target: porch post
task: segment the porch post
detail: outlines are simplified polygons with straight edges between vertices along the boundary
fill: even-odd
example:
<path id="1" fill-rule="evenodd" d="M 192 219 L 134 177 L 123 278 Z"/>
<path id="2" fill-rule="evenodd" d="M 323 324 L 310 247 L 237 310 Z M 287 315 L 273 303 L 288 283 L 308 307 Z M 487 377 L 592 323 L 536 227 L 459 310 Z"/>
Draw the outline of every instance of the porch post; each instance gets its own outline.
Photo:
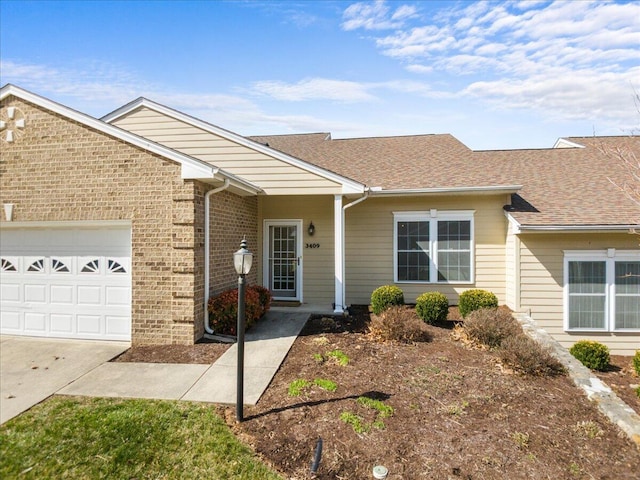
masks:
<path id="1" fill-rule="evenodd" d="M 334 313 L 344 313 L 344 264 L 343 260 L 344 254 L 344 218 L 342 206 L 342 195 L 334 195 L 334 266 L 335 272 Z"/>

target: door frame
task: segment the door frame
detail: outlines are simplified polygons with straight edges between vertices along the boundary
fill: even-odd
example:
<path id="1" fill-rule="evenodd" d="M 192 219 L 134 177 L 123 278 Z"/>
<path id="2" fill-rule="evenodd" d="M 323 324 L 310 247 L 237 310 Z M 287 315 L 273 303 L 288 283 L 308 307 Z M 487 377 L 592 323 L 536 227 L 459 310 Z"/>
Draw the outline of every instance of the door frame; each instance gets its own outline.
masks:
<path id="1" fill-rule="evenodd" d="M 297 301 L 302 303 L 303 299 L 303 258 L 302 254 L 303 238 L 303 219 L 265 219 L 263 222 L 263 284 L 266 288 L 270 287 L 269 269 L 270 247 L 270 234 L 269 230 L 271 226 L 292 226 L 296 227 L 296 245 L 298 261 L 298 265 L 296 271 L 296 297 L 274 297 L 274 300 L 289 301 Z"/>

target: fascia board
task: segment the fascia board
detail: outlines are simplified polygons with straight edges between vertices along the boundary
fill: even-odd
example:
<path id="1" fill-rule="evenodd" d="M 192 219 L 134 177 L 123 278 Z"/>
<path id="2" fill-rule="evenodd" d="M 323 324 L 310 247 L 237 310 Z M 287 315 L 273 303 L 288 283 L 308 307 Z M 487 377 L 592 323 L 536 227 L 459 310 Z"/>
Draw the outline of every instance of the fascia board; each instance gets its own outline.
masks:
<path id="1" fill-rule="evenodd" d="M 606 225 L 524 225 L 520 224 L 520 233 L 534 233 L 571 232 L 593 233 L 604 232 L 627 232 L 640 229 L 640 224 Z"/>
<path id="2" fill-rule="evenodd" d="M 263 191 L 258 187 L 227 172 L 223 172 L 217 167 L 194 157 L 181 153 L 93 117 L 33 93 L 11 84 L 6 84 L 0 91 L 0 101 L 11 95 L 75 121 L 86 126 L 168 159 L 181 163 L 181 179 L 191 179 L 210 180 L 220 176 L 228 178 L 244 189 L 257 193 Z"/>
<path id="3" fill-rule="evenodd" d="M 499 185 L 497 186 L 459 187 L 444 187 L 417 189 L 380 189 L 372 188 L 369 190 L 371 196 L 403 196 L 455 194 L 460 195 L 471 195 L 515 193 L 522 189 L 522 185 Z"/>
<path id="4" fill-rule="evenodd" d="M 512 230 L 513 234 L 517 234 L 521 233 L 521 225 L 510 213 L 506 212 L 504 212 L 507 219 L 512 226 Z"/>
<path id="5" fill-rule="evenodd" d="M 365 185 L 289 155 L 248 139 L 240 135 L 155 102 L 141 97 L 102 117 L 102 121 L 110 123 L 140 107 L 145 107 L 196 127 L 238 144 L 269 156 L 342 185 L 342 194 L 363 193 L 365 189 Z"/>

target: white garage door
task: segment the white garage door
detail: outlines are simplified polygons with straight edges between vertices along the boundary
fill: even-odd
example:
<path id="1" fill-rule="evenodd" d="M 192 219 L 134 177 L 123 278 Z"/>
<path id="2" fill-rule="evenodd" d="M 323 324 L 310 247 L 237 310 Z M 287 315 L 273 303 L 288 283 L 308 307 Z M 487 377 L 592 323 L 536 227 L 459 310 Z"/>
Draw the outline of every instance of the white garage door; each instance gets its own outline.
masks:
<path id="1" fill-rule="evenodd" d="M 86 339 L 113 340 L 131 340 L 131 235 L 129 227 L 111 226 L 107 228 L 0 228 L 0 331 L 5 334 Z"/>

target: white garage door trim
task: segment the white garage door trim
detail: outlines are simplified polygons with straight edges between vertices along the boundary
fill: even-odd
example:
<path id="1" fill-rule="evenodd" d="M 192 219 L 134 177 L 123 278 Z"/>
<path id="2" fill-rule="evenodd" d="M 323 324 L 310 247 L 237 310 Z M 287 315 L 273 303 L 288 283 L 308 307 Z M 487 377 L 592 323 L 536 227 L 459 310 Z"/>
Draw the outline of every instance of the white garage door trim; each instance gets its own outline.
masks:
<path id="1" fill-rule="evenodd" d="M 131 226 L 108 224 L 109 225 L 74 226 L 66 224 L 59 229 L 48 223 L 46 228 L 4 228 L 0 229 L 0 331 L 5 334 L 102 340 L 131 340 Z"/>

